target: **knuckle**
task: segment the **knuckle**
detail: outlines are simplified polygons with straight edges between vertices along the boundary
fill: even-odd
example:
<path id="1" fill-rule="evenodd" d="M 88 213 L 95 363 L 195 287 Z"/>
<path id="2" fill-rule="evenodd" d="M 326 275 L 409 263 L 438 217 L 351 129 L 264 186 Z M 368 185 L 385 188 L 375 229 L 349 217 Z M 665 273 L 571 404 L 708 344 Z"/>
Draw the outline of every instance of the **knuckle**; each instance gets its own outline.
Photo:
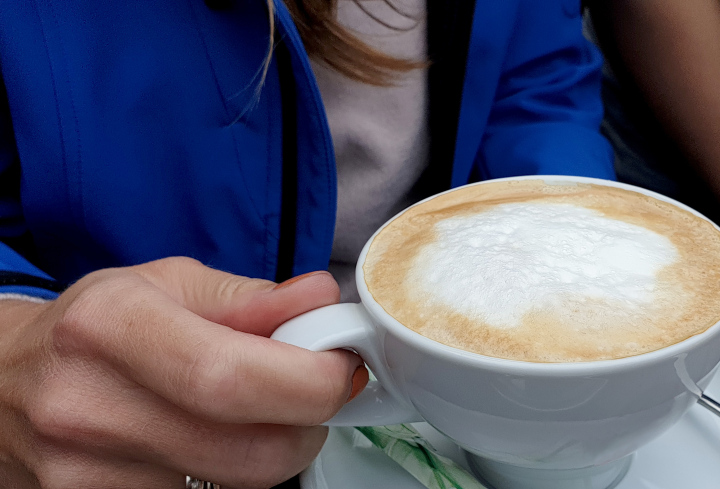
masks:
<path id="1" fill-rule="evenodd" d="M 182 268 L 183 267 L 203 267 L 203 264 L 197 259 L 186 256 L 173 256 L 158 260 L 154 263 L 162 264 L 166 266 Z"/>
<path id="2" fill-rule="evenodd" d="M 258 432 L 253 436 L 249 437 L 243 451 L 239 456 L 240 463 L 236 466 L 237 473 L 234 475 L 236 479 L 243 479 L 244 484 L 251 487 L 271 487 L 281 474 L 277 474 L 279 468 L 277 462 L 279 457 L 274 453 L 267 453 L 272 451 L 268 449 L 268 442 Z"/>
<path id="3" fill-rule="evenodd" d="M 155 276 L 177 276 L 181 274 L 183 270 L 190 268 L 202 268 L 203 266 L 199 260 L 185 256 L 173 256 L 163 258 L 132 267 L 133 270 L 145 276 L 147 274 Z"/>
<path id="4" fill-rule="evenodd" d="M 42 465 L 44 466 L 38 467 L 35 471 L 35 476 L 41 489 L 69 489 L 69 485 L 62 479 L 66 478 L 62 472 L 47 464 Z"/>
<path id="5" fill-rule="evenodd" d="M 327 434 L 327 428 L 314 427 L 310 428 L 283 426 L 275 426 L 257 432 L 253 438 L 246 443 L 242 453 L 238 454 L 235 477 L 242 482 L 242 487 L 265 488 L 274 486 L 287 480 L 307 467 L 321 449 Z"/>
<path id="6" fill-rule="evenodd" d="M 66 472 L 58 469 L 53 466 L 46 466 L 41 467 L 36 470 L 36 477 L 38 480 L 40 488 L 45 489 L 69 489 L 73 487 L 73 484 L 77 484 L 79 481 L 72 482 L 68 480 Z"/>
<path id="7" fill-rule="evenodd" d="M 328 421 L 341 409 L 344 404 L 344 400 L 340 402 L 333 398 L 326 398 L 324 403 L 322 403 L 317 411 L 316 416 L 311 416 L 307 425 L 311 426 L 316 425 L 320 425 Z"/>
<path id="8" fill-rule="evenodd" d="M 68 393 L 65 384 L 54 380 L 48 380 L 43 385 L 28 408 L 28 418 L 31 426 L 37 436 L 42 439 L 53 440 L 62 440 L 77 439 L 82 432 L 83 420 L 76 402 L 72 399 L 72 395 Z"/>
<path id="9" fill-rule="evenodd" d="M 346 373 L 347 369 L 345 365 L 333 359 L 329 359 L 319 362 L 317 379 L 318 385 L 318 399 L 325 401 L 320 404 L 314 424 L 321 424 L 327 421 L 335 415 L 346 402 L 349 393 L 348 378 Z"/>
<path id="10" fill-rule="evenodd" d="M 266 460 L 262 466 L 244 473 L 241 477 L 243 478 L 243 487 L 255 489 L 263 489 L 273 487 L 283 482 L 293 475 L 285 477 L 285 468 L 278 463 L 278 457 Z"/>
<path id="11" fill-rule="evenodd" d="M 34 472 L 39 484 L 42 489 L 75 489 L 79 487 L 85 487 L 89 482 L 86 477 L 81 476 L 82 468 L 65 460 L 65 461 L 57 460 L 57 457 L 52 456 L 42 462 L 42 464 L 36 468 Z"/>
<path id="12" fill-rule="evenodd" d="M 100 391 L 96 387 L 78 380 L 77 371 L 67 368 L 56 372 L 53 377 L 45 380 L 32 398 L 27 403 L 27 417 L 31 434 L 38 443 L 54 452 L 60 447 L 65 447 L 68 443 L 80 445 L 85 447 L 102 446 L 114 443 L 118 440 L 118 422 L 107 419 L 106 410 L 107 404 L 103 401 L 98 401 Z"/>
<path id="13" fill-rule="evenodd" d="M 217 293 L 221 301 L 229 301 L 241 294 L 245 288 L 245 282 L 237 277 L 229 275 L 222 279 L 218 286 Z"/>
<path id="14" fill-rule="evenodd" d="M 88 275 L 75 285 L 75 289 L 70 299 L 64 302 L 64 308 L 61 312 L 52 330 L 53 345 L 57 351 L 84 349 L 88 347 L 94 348 L 103 343 L 102 331 L 101 327 L 111 308 L 118 308 L 118 303 L 113 299 L 119 297 L 132 297 L 126 293 L 138 284 L 134 276 L 117 269 L 108 269 Z"/>
<path id="15" fill-rule="evenodd" d="M 261 279 L 254 279 L 228 274 L 223 278 L 218 286 L 218 294 L 220 298 L 228 301 L 230 301 L 249 292 L 272 288 L 276 284 L 270 281 Z M 255 300 L 262 300 L 260 297 Z"/>
<path id="16" fill-rule="evenodd" d="M 225 417 L 225 407 L 237 398 L 238 389 L 241 381 L 239 371 L 234 367 L 238 363 L 231 360 L 228 353 L 216 350 L 211 355 L 208 348 L 199 348 L 198 353 L 188 367 L 185 384 L 187 388 L 187 402 L 189 410 L 195 414 L 208 416 L 216 419 Z"/>
<path id="17" fill-rule="evenodd" d="M 189 277 L 194 277 L 201 273 L 207 268 L 199 261 L 193 258 L 182 256 L 172 256 L 130 267 L 129 270 L 141 277 L 149 283 L 161 288 L 167 292 L 174 290 L 184 290 L 188 284 Z M 172 292 L 171 296 L 176 296 Z"/>
<path id="18" fill-rule="evenodd" d="M 77 347 L 82 343 L 87 341 L 89 319 L 97 314 L 98 307 L 91 293 L 87 293 L 84 289 L 79 295 L 75 297 L 65 309 L 56 323 L 53 329 L 53 344 L 58 351 L 64 351 Z"/>

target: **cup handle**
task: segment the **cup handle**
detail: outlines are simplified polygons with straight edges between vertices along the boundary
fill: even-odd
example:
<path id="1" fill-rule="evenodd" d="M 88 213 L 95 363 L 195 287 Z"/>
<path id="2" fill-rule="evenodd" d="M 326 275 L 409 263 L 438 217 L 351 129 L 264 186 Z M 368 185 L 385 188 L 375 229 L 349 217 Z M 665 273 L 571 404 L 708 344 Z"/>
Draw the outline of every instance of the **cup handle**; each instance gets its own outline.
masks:
<path id="1" fill-rule="evenodd" d="M 362 357 L 378 380 L 369 382 L 365 389 L 354 399 L 348 403 L 332 418 L 324 424 L 328 426 L 373 426 L 422 421 L 420 415 L 403 397 L 394 385 L 385 365 L 380 349 L 376 329 L 370 316 L 361 304 L 344 303 L 322 307 L 293 318 L 282 325 L 274 332 L 271 338 L 279 341 L 297 346 L 313 351 L 323 351 L 340 348 L 352 349 Z"/>

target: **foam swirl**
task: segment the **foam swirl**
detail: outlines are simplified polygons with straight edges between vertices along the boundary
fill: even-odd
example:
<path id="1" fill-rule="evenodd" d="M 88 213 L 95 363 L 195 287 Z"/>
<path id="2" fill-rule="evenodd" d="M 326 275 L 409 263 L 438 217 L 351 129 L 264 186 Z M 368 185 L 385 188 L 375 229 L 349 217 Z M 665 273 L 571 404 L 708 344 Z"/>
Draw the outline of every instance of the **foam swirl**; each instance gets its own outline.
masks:
<path id="1" fill-rule="evenodd" d="M 523 317 L 534 309 L 561 309 L 570 306 L 569 302 L 583 302 L 587 299 L 601 300 L 608 307 L 607 315 L 619 308 L 636 310 L 651 303 L 656 286 L 656 272 L 676 261 L 678 253 L 669 239 L 643 227 L 604 217 L 595 211 L 574 205 L 530 202 L 503 204 L 481 213 L 447 219 L 436 223 L 437 240 L 426 245 L 418 254 L 408 276 L 408 283 L 436 301 L 462 314 L 499 328 L 516 327 L 521 325 Z"/>

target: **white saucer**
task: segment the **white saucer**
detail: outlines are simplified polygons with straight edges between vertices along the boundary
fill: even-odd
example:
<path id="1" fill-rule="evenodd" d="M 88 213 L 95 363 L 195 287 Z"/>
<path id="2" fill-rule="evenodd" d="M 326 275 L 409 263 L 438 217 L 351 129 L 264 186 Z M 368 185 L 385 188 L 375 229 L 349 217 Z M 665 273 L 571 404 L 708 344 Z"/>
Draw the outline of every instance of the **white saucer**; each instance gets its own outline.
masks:
<path id="1" fill-rule="evenodd" d="M 720 489 L 720 418 L 697 404 L 669 431 L 637 452 L 626 476 L 615 489 Z M 422 485 L 382 452 L 365 440 L 351 428 L 331 428 L 327 441 L 320 454 L 310 467 L 300 475 L 301 489 L 425 489 Z M 440 453 L 468 468 L 463 452 L 427 424 L 418 423 L 414 425 Z M 720 399 L 720 373 L 714 379 L 706 391 L 711 398 Z"/>

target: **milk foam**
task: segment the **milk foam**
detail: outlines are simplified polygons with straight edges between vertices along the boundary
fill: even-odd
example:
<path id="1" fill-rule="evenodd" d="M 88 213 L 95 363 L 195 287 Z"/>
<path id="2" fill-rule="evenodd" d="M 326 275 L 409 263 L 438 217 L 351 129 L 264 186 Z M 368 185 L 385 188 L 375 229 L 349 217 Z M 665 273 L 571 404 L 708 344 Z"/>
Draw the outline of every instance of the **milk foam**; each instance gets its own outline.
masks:
<path id="1" fill-rule="evenodd" d="M 660 349 L 705 331 L 720 320 L 720 232 L 712 223 L 672 204 L 631 190 L 594 184 L 550 182 L 538 178 L 513 181 L 495 181 L 464 187 L 439 195 L 407 210 L 382 229 L 373 240 L 362 267 L 369 292 L 388 314 L 410 329 L 437 342 L 483 355 L 530 362 L 571 362 L 605 360 L 628 357 Z"/>
<path id="2" fill-rule="evenodd" d="M 523 202 L 502 204 L 480 213 L 448 218 L 435 223 L 436 240 L 425 245 L 415 258 L 406 282 L 416 295 L 421 294 L 430 301 L 496 328 L 513 328 L 521 325 L 524 317 L 533 310 L 562 310 L 593 299 L 607 306 L 606 315 L 628 314 L 646 307 L 653 301 L 657 272 L 677 259 L 677 250 L 669 239 L 646 228 L 603 216 L 594 210 L 570 204 Z M 577 327 L 593 327 L 593 322 L 578 322 Z"/>

